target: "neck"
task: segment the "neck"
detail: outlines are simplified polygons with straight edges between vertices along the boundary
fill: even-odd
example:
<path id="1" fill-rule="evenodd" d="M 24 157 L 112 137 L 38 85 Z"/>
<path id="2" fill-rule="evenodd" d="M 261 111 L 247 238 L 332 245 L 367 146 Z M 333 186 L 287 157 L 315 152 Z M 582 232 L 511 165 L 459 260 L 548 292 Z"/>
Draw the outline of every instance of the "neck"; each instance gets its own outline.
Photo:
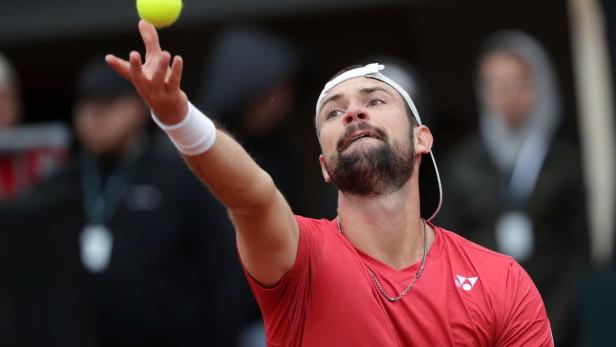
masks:
<path id="1" fill-rule="evenodd" d="M 373 197 L 361 197 L 344 193 L 339 193 L 338 204 L 338 210 L 344 234 L 354 246 L 363 252 L 397 269 L 404 268 L 418 261 L 423 257 L 424 247 L 424 238 L 423 223 L 420 217 L 418 184 L 415 174 L 401 189 L 390 194 Z M 432 232 L 428 232 L 430 244 L 433 237 Z"/>

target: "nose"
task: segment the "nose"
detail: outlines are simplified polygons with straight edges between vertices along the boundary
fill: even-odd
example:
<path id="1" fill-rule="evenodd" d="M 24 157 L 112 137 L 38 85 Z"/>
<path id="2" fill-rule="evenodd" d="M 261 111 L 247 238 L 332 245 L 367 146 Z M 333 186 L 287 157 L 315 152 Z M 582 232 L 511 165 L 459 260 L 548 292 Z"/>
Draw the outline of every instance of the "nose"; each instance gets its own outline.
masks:
<path id="1" fill-rule="evenodd" d="M 369 117 L 366 109 L 360 104 L 356 102 L 354 102 L 349 105 L 343 118 L 343 122 L 345 126 L 357 121 L 362 120 L 368 120 Z"/>

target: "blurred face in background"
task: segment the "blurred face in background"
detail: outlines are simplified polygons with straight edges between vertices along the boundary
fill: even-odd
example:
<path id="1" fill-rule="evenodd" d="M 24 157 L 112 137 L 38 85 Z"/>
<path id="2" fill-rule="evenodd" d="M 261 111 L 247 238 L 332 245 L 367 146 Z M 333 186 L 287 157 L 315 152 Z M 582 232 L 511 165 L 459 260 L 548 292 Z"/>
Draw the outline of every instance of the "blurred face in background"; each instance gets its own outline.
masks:
<path id="1" fill-rule="evenodd" d="M 14 87 L 10 84 L 0 85 L 0 129 L 12 127 L 18 123 L 20 118 L 20 103 L 19 96 L 16 91 Z"/>
<path id="2" fill-rule="evenodd" d="M 520 127 L 530 115 L 535 105 L 535 88 L 529 65 L 517 55 L 505 52 L 497 52 L 489 54 L 482 59 L 479 70 L 480 97 L 490 116 L 499 117 L 509 127 L 514 129 Z"/>
<path id="3" fill-rule="evenodd" d="M 140 138 L 145 129 L 147 118 L 147 110 L 139 98 L 134 95 L 125 95 L 109 99 L 86 99 L 79 102 L 75 107 L 73 120 L 76 134 L 84 149 L 95 155 L 120 155 L 126 151 L 136 139 Z"/>
<path id="4" fill-rule="evenodd" d="M 243 110 L 242 115 L 239 120 L 238 129 L 240 133 L 250 138 L 260 138 L 265 137 L 272 133 L 284 120 L 292 111 L 295 105 L 295 86 L 293 82 L 289 81 L 284 81 L 268 91 L 261 97 Z"/>

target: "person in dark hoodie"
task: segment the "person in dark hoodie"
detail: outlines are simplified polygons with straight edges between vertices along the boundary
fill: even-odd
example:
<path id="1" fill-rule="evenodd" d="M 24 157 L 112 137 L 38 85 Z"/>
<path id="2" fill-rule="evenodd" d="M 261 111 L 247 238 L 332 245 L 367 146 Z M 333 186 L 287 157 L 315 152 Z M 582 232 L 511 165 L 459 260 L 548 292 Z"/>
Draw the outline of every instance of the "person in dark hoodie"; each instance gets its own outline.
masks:
<path id="1" fill-rule="evenodd" d="M 207 112 L 215 116 L 215 120 L 235 135 L 261 166 L 269 172 L 278 184 L 281 191 L 292 206 L 302 209 L 300 195 L 296 158 L 289 145 L 289 133 L 286 122 L 295 110 L 301 62 L 301 58 L 294 46 L 280 37 L 269 32 L 247 25 L 226 27 L 215 40 L 209 53 L 204 71 L 202 91 L 197 103 Z"/>
<path id="2" fill-rule="evenodd" d="M 584 189 L 579 158 L 576 148 L 557 131 L 562 112 L 558 81 L 547 53 L 540 43 L 529 35 L 519 31 L 503 31 L 494 34 L 487 39 L 480 57 L 477 72 L 477 90 L 480 107 L 479 131 L 452 152 L 445 164 L 443 173 L 444 179 L 445 204 L 439 220 L 448 227 L 466 232 L 463 236 L 484 246 L 512 256 L 525 268 L 534 280 L 545 301 L 557 346 L 568 346 L 572 339 L 573 300 L 577 281 L 590 264 Z"/>
<path id="3" fill-rule="evenodd" d="M 302 63 L 300 56 L 293 44 L 270 32 L 248 25 L 225 27 L 214 41 L 206 59 L 201 93 L 197 102 L 207 112 L 215 116 L 216 121 L 235 135 L 260 165 L 266 169 L 278 183 L 280 190 L 291 205 L 301 210 L 307 209 L 306 203 L 302 196 L 301 175 L 298 168 L 298 154 L 291 151 L 296 147 L 289 142 L 292 131 L 287 121 L 295 111 L 299 85 L 299 77 Z M 240 347 L 264 346 L 265 339 L 261 317 L 255 302 L 252 311 L 252 323 L 240 335 Z"/>
<path id="4" fill-rule="evenodd" d="M 73 118 L 77 137 L 81 145 L 76 166 L 51 180 L 28 198 L 15 231 L 31 239 L 45 239 L 44 252 L 27 253 L 45 265 L 47 274 L 32 272 L 33 276 L 65 279 L 57 283 L 43 283 L 29 290 L 36 299 L 28 310 L 30 316 L 46 316 L 48 321 L 42 324 L 31 323 L 27 317 L 15 324 L 19 327 L 16 346 L 88 346 L 87 340 L 98 347 L 111 346 L 233 346 L 245 311 L 245 304 L 250 299 L 234 250 L 231 227 L 213 198 L 176 156 L 167 139 L 149 136 L 147 131 L 148 111 L 131 84 L 115 74 L 101 58 L 85 67 L 77 82 L 77 98 Z M 54 319 L 65 325 L 68 319 L 75 321 L 74 329 L 66 328 L 62 334 L 30 333 L 41 329 L 53 330 Z M 70 307 L 78 307 L 69 318 L 61 311 L 62 303 L 71 303 Z M 91 336 L 69 340 L 68 336 L 89 331 Z M 52 292 L 46 292 L 51 287 L 64 287 Z M 50 225 L 55 230 L 53 238 L 49 234 Z M 30 302 L 27 294 L 21 302 Z"/>

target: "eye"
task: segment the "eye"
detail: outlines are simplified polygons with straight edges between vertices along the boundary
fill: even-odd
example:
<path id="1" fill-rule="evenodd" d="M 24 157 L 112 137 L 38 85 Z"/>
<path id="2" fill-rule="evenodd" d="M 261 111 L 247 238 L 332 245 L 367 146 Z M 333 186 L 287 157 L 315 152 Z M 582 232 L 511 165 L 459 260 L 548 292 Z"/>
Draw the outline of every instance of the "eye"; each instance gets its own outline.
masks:
<path id="1" fill-rule="evenodd" d="M 378 98 L 374 98 L 369 101 L 368 106 L 377 106 L 385 103 L 384 101 Z"/>
<path id="2" fill-rule="evenodd" d="M 327 112 L 326 115 L 326 119 L 329 119 L 344 114 L 344 111 L 343 111 L 339 109 L 332 109 L 332 110 Z"/>

